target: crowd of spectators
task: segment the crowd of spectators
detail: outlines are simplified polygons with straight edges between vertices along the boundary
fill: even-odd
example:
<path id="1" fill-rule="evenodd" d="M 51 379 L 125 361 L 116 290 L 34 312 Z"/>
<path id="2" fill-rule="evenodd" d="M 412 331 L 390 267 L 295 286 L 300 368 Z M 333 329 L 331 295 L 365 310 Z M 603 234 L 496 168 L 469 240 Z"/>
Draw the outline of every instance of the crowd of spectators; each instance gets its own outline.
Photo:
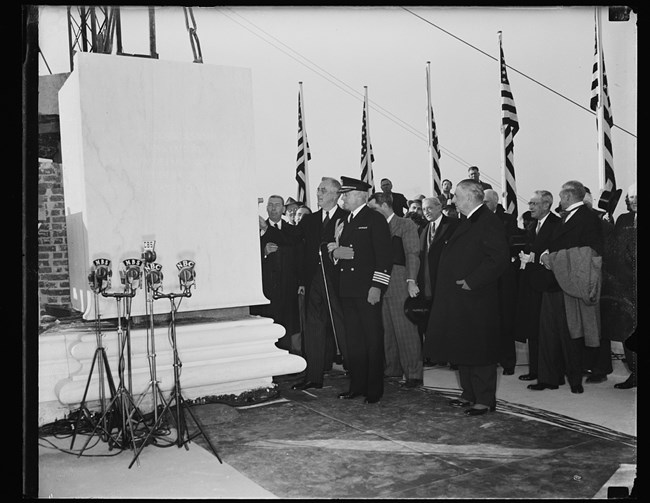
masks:
<path id="1" fill-rule="evenodd" d="M 308 367 L 294 389 L 321 388 L 324 376 L 335 363 L 343 365 L 350 382 L 349 390 L 339 395 L 343 400 L 363 396 L 368 404 L 382 399 L 384 379 L 399 379 L 408 389 L 423 385 L 423 367 L 446 366 L 459 372 L 462 394 L 449 402 L 471 416 L 484 414 L 495 408 L 497 367 L 507 376 L 513 375 L 517 361 L 516 342 L 528 343 L 528 372 L 518 376 L 531 391 L 554 390 L 568 382 L 573 393 L 584 393 L 583 383 L 604 383 L 612 370 L 611 341 L 623 342 L 630 378 L 614 386 L 623 390 L 637 386 L 637 356 L 632 348 L 637 326 L 636 275 L 636 183 L 630 187 L 625 197 L 627 212 L 614 219 L 613 211 L 622 191 L 601 194 L 597 206 L 589 189 L 575 179 L 561 185 L 557 199 L 544 187 L 532 193 L 520 220 L 505 211 L 495 190 L 480 178 L 479 168 L 471 165 L 467 177 L 454 187 L 449 179 L 442 180 L 442 192 L 428 197 L 421 193 L 409 199 L 394 190 L 390 178 L 380 180 L 381 192 L 374 193 L 371 186 L 358 179 L 323 177 L 317 191 L 317 207 L 310 208 L 302 202 L 272 194 L 267 200 L 268 219 L 259 218 L 263 291 L 271 304 L 251 307 L 251 313 L 271 317 L 287 331 L 276 346 L 306 358 Z"/>

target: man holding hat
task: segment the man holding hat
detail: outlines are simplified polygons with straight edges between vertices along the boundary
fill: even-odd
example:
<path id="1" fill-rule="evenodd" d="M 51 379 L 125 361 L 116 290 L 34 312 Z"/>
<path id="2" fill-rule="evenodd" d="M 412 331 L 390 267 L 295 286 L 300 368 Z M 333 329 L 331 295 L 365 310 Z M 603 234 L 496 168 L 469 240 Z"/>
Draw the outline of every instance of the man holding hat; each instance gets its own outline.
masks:
<path id="1" fill-rule="evenodd" d="M 392 208 L 392 197 L 384 193 L 375 193 L 369 199 L 368 206 L 385 217 L 389 225 L 392 242 L 392 268 L 390 281 L 382 302 L 385 359 L 386 363 L 385 374 L 388 377 L 406 378 L 404 385 L 409 389 L 423 384 L 423 366 L 421 342 L 417 327 L 407 317 L 404 310 L 405 300 L 410 297 L 416 297 L 419 291 L 416 281 L 420 264 L 419 253 L 419 238 L 416 225 L 410 219 L 396 216 Z"/>
<path id="2" fill-rule="evenodd" d="M 341 177 L 341 199 L 343 208 L 351 213 L 347 219 L 336 221 L 335 241 L 328 244 L 328 249 L 339 272 L 339 295 L 343 309 L 350 376 L 350 389 L 338 396 L 343 399 L 352 399 L 359 396 L 365 396 L 365 403 L 378 403 L 383 394 L 384 350 L 381 298 L 389 283 L 392 266 L 391 239 L 389 225 L 384 217 L 366 205 L 371 186 L 363 181 L 347 177 Z"/>

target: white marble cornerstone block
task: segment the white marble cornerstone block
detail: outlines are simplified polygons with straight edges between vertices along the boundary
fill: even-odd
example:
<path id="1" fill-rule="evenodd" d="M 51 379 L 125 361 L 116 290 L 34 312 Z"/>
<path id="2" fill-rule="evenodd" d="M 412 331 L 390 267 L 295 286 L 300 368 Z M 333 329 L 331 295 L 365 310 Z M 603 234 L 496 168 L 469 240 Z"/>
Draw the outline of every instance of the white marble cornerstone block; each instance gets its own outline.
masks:
<path id="1" fill-rule="evenodd" d="M 278 349 L 274 344 L 284 333 L 284 329 L 268 318 L 250 316 L 228 321 L 180 324 L 175 328 L 180 365 L 180 382 L 183 396 L 188 399 L 234 394 L 238 395 L 246 391 L 274 386 L 272 376 L 299 372 L 305 369 L 306 364 L 303 358 Z M 110 374 L 117 388 L 120 382 L 119 346 L 127 334 L 104 328 L 99 332 L 92 327 L 52 330 L 49 335 L 39 338 L 39 425 L 59 419 L 78 407 L 84 396 L 90 410 L 99 410 L 100 387 L 103 382 L 106 405 L 111 399 L 106 370 L 100 380 L 99 366 L 104 357 L 98 355 L 98 345 L 104 348 Z M 124 357 L 123 387 L 132 393 L 134 401 L 143 413 L 153 410 L 153 386 L 154 378 L 165 402 L 169 399 L 174 383 L 173 350 L 167 326 L 157 326 L 152 333 L 144 328 L 130 330 L 131 359 L 127 351 Z M 129 359 L 131 371 L 126 366 Z"/>
<path id="2" fill-rule="evenodd" d="M 112 261 L 112 289 L 121 290 L 119 271 L 125 259 L 142 258 L 144 241 L 155 241 L 156 263 L 162 266 L 164 292 L 180 291 L 176 263 L 187 258 L 195 262 L 196 288 L 179 305 L 179 311 L 193 311 L 268 303 L 262 293 L 259 248 L 257 197 L 251 189 L 255 171 L 251 69 L 78 52 L 73 71 L 59 93 L 59 103 L 72 305 L 88 319 L 95 319 L 95 303 L 88 284 L 88 274 L 94 259 L 106 258 Z M 116 318 L 117 312 L 115 299 L 100 297 L 99 308 L 101 318 Z M 139 293 L 132 303 L 132 316 L 146 314 L 144 295 Z M 156 302 L 153 309 L 156 314 L 169 311 L 168 303 Z"/>
<path id="3" fill-rule="evenodd" d="M 105 348 L 109 369 L 117 386 L 121 367 L 118 362 L 119 331 L 98 331 L 94 320 L 123 319 L 126 302 L 92 293 L 87 278 L 94 260 L 102 258 L 112 261 L 112 293 L 124 293 L 119 274 L 125 260 L 142 258 L 145 242 L 155 242 L 156 264 L 163 267 L 162 293 L 181 293 L 176 264 L 185 259 L 195 262 L 196 284 L 190 297 L 175 300 L 175 312 L 194 312 L 187 318 L 205 320 L 177 324 L 177 347 L 182 366 L 180 381 L 185 399 L 238 393 L 273 386 L 272 376 L 301 372 L 306 361 L 274 346 L 285 330 L 270 319 L 247 315 L 247 306 L 268 303 L 262 292 L 257 197 L 251 189 L 255 173 L 251 71 L 246 69 L 79 52 L 72 72 L 58 94 L 72 304 L 88 323 L 39 334 L 39 424 L 62 417 L 84 400 L 97 406 L 105 376 L 100 377 L 97 363 L 98 345 Z M 154 339 L 147 328 L 131 330 L 129 386 L 142 409 L 154 408 L 153 379 L 166 396 L 174 386 L 173 355 L 166 326 L 156 325 Z M 172 309 L 169 299 L 152 300 L 139 288 L 127 311 L 131 317 L 168 315 Z"/>

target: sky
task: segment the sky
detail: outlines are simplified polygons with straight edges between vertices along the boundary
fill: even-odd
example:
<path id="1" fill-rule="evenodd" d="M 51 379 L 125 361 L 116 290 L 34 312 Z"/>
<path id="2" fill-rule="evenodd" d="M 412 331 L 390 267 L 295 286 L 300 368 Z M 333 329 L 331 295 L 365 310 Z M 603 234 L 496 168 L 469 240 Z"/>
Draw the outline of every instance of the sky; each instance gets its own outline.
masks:
<path id="1" fill-rule="evenodd" d="M 501 192 L 501 111 L 498 32 L 502 32 L 503 48 L 520 127 L 513 143 L 519 215 L 524 211 L 534 189 L 551 190 L 557 203 L 561 184 L 575 178 L 589 187 L 597 200 L 599 183 L 596 117 L 589 109 L 595 36 L 594 7 L 322 7 L 194 7 L 192 11 L 204 64 L 251 68 L 252 72 L 256 169 L 257 178 L 249 196 L 267 199 L 272 194 L 296 198 L 297 112 L 299 81 L 303 88 L 305 126 L 312 156 L 308 164 L 311 199 L 322 176 L 360 178 L 361 126 L 364 86 L 368 86 L 370 138 L 374 154 L 373 172 L 377 191 L 381 177 L 391 178 L 394 190 L 411 198 L 417 194 L 431 195 L 427 140 L 426 64 L 430 60 L 432 102 L 441 152 L 441 174 L 454 184 L 467 177 L 467 167 L 477 164 L 484 180 Z M 609 22 L 606 7 L 601 7 L 602 44 L 615 126 L 612 131 L 615 177 L 624 194 L 636 178 L 638 18 L 633 11 L 629 21 Z M 41 6 L 39 21 L 40 75 L 70 72 L 65 6 Z M 182 7 L 156 7 L 156 44 L 160 60 L 192 62 L 194 58 Z M 123 52 L 149 55 L 148 15 L 146 7 L 121 7 Z M 615 215 L 626 211 L 622 196 Z"/>

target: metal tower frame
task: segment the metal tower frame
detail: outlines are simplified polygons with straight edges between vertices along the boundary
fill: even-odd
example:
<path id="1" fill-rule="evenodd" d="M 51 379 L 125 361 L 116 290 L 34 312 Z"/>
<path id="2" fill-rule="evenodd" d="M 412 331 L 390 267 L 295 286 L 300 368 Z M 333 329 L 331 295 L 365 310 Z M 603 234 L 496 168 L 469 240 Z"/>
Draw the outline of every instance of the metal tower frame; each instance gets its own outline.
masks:
<path id="1" fill-rule="evenodd" d="M 131 54 L 123 52 L 120 7 L 98 6 L 67 6 L 67 17 L 70 71 L 73 71 L 73 60 L 75 52 L 92 52 L 109 54 L 113 52 L 114 39 L 116 43 L 116 55 L 122 55 L 159 59 L 156 50 L 155 11 L 153 6 L 149 6 L 149 30 L 150 54 Z"/>

